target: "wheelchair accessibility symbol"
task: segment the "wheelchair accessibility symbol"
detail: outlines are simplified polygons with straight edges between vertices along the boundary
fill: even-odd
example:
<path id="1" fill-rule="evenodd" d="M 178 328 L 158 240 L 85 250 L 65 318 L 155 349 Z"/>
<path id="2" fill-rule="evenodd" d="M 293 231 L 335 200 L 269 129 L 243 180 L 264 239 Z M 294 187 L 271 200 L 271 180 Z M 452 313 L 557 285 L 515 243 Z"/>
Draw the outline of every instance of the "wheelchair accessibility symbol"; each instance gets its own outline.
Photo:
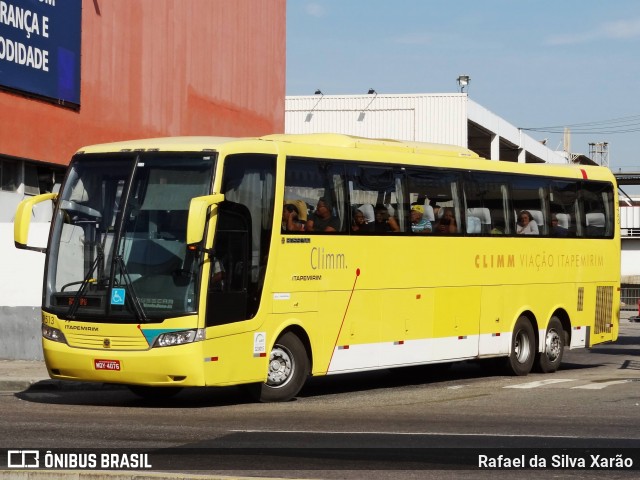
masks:
<path id="1" fill-rule="evenodd" d="M 114 305 L 124 305 L 125 303 L 125 297 L 126 293 L 124 288 L 114 288 L 112 289 L 111 298 L 111 304 Z"/>

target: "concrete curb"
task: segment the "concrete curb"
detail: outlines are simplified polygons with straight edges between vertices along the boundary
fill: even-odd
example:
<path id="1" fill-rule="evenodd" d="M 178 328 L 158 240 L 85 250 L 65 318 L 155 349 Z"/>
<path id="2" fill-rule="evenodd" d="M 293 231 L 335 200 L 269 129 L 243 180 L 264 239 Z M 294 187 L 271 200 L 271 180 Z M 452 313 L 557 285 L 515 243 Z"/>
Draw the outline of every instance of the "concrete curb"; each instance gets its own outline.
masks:
<path id="1" fill-rule="evenodd" d="M 0 392 L 17 392 L 26 390 L 30 388 L 35 382 L 28 380 L 0 380 Z"/>

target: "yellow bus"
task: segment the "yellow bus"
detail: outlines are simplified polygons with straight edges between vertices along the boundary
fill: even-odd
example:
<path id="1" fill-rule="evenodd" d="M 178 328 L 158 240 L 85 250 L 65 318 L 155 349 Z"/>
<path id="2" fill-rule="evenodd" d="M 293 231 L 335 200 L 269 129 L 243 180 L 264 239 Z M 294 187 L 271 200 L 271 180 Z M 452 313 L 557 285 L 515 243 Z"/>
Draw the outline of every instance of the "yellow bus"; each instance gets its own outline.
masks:
<path id="1" fill-rule="evenodd" d="M 196 137 L 139 140 L 85 147 L 74 155 L 59 194 L 48 194 L 26 200 L 19 206 L 15 221 L 15 246 L 39 250 L 27 243 L 32 206 L 52 198 L 56 205 L 46 252 L 42 313 L 43 352 L 49 374 L 56 379 L 124 384 L 140 395 L 169 395 L 185 387 L 247 384 L 261 401 L 287 401 L 298 394 L 307 377 L 495 357 L 513 375 L 527 375 L 530 371 L 553 372 L 559 368 L 564 348 L 582 348 L 617 339 L 619 315 L 620 236 L 615 179 L 608 169 L 593 166 L 522 164 L 486 161 L 467 149 L 435 144 L 367 139 L 335 134 L 275 135 L 247 139 Z"/>

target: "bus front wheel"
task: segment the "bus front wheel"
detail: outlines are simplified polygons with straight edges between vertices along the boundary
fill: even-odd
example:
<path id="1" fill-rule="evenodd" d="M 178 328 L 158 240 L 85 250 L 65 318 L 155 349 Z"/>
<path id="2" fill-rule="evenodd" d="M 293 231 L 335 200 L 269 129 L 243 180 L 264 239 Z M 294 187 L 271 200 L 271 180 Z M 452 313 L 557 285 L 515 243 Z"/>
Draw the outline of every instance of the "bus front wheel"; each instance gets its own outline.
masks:
<path id="1" fill-rule="evenodd" d="M 514 328 L 511 343 L 511 349 L 507 364 L 508 369 L 513 375 L 524 376 L 528 374 L 532 369 L 535 358 L 535 342 L 534 331 L 530 321 L 527 317 L 521 316 L 517 321 Z"/>
<path id="2" fill-rule="evenodd" d="M 270 353 L 269 360 L 267 378 L 266 382 L 260 385 L 259 400 L 263 402 L 281 402 L 290 400 L 298 394 L 305 382 L 309 373 L 309 359 L 305 348 L 298 336 L 291 332 L 287 332 L 277 340 Z"/>
<path id="3" fill-rule="evenodd" d="M 553 316 L 550 320 L 547 328 L 544 340 L 544 351 L 537 354 L 536 361 L 536 366 L 539 371 L 543 373 L 551 373 L 557 371 L 562 360 L 565 343 L 565 333 L 561 323 L 557 317 Z"/>

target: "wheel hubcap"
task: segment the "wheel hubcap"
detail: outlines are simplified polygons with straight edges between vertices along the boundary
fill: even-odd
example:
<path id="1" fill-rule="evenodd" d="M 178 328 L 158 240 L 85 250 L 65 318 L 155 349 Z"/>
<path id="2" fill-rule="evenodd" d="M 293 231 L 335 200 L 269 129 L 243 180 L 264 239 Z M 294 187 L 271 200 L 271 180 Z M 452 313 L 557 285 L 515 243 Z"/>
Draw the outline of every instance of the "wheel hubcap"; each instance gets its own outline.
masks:
<path id="1" fill-rule="evenodd" d="M 519 363 L 525 363 L 530 356 L 531 348 L 530 342 L 528 337 L 524 331 L 519 331 L 516 336 L 514 352 L 516 358 Z"/>
<path id="2" fill-rule="evenodd" d="M 293 360 L 293 357 L 289 350 L 280 345 L 275 345 L 270 355 L 267 381 L 267 385 L 274 387 L 281 387 L 287 384 L 292 377 L 295 367 Z"/>
<path id="3" fill-rule="evenodd" d="M 559 333 L 555 330 L 549 330 L 546 335 L 545 342 L 545 347 L 546 355 L 549 361 L 554 362 L 559 358 L 561 351 L 561 343 Z"/>

